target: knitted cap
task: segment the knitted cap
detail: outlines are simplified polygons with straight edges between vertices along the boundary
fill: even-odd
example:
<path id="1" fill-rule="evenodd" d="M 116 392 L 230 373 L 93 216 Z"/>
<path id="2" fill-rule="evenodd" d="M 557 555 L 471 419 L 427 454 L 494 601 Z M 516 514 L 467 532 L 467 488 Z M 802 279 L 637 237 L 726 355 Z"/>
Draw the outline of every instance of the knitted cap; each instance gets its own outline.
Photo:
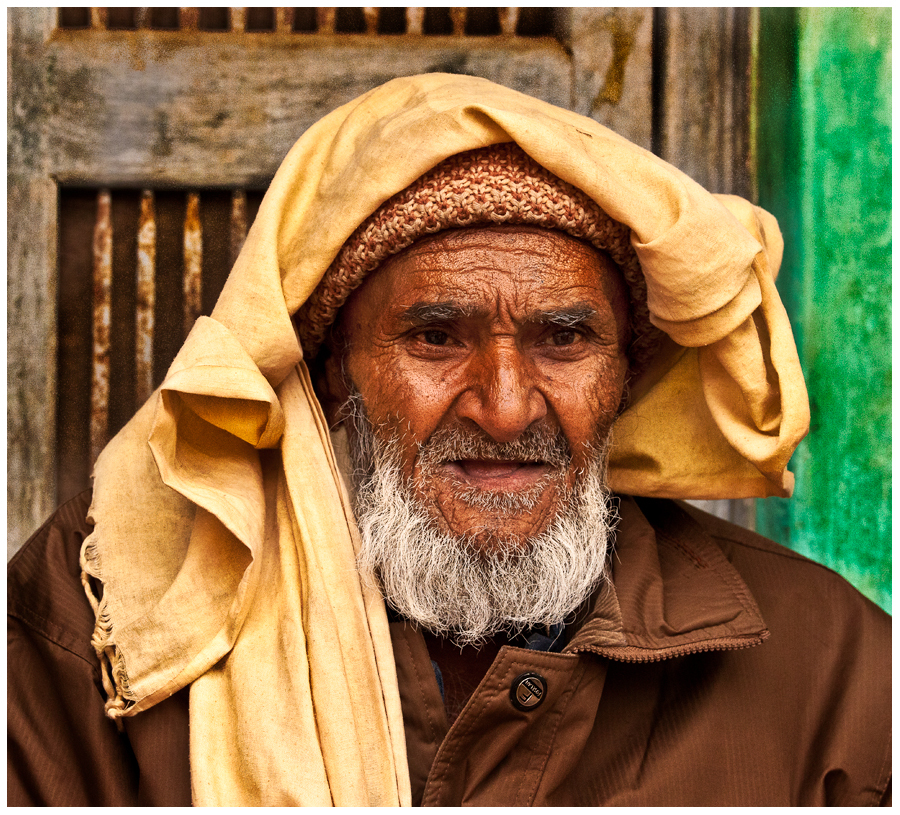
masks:
<path id="1" fill-rule="evenodd" d="M 564 232 L 607 253 L 620 270 L 628 288 L 633 337 L 627 353 L 633 371 L 642 369 L 657 347 L 661 332 L 650 323 L 645 279 L 630 241 L 630 229 L 609 217 L 591 198 L 536 163 L 516 143 L 503 143 L 454 155 L 435 166 L 369 216 L 350 236 L 320 282 L 296 316 L 297 329 L 307 360 L 315 357 L 339 309 L 370 272 L 378 268 L 387 258 L 404 250 L 420 238 L 446 229 L 495 225 L 526 225 Z"/>

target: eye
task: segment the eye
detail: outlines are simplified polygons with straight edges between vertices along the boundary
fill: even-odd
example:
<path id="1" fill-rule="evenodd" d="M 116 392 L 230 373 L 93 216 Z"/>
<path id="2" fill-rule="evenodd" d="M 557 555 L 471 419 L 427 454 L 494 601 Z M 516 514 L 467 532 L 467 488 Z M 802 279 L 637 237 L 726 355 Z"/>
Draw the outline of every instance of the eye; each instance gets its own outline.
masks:
<path id="1" fill-rule="evenodd" d="M 577 340 L 579 336 L 578 332 L 572 329 L 559 329 L 561 330 L 554 331 L 550 339 L 553 346 L 566 346 L 574 344 Z"/>
<path id="2" fill-rule="evenodd" d="M 426 344 L 440 346 L 446 345 L 449 340 L 449 335 L 443 331 L 433 329 L 424 331 L 420 336 Z"/>

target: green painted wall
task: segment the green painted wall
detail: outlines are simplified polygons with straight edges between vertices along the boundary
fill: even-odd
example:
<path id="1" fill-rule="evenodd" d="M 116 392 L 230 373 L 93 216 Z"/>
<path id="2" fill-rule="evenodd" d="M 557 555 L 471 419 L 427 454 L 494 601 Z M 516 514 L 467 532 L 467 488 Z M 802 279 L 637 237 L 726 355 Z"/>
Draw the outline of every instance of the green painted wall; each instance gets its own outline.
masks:
<path id="1" fill-rule="evenodd" d="M 757 502 L 757 530 L 841 572 L 864 593 L 889 611 L 891 600 L 891 14 L 890 8 L 769 8 L 758 12 L 754 125 L 759 203 L 778 217 L 786 239 L 786 253 L 778 284 L 793 323 L 810 394 L 812 417 L 810 433 L 791 461 L 797 484 L 792 499 L 768 499 Z"/>

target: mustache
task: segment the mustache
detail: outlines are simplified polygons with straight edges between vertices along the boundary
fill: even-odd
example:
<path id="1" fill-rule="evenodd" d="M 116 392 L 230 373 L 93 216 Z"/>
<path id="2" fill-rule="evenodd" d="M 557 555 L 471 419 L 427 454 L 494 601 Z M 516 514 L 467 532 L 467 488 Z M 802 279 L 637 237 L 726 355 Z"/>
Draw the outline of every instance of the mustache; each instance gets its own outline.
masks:
<path id="1" fill-rule="evenodd" d="M 570 446 L 561 429 L 547 426 L 528 427 L 517 439 L 507 442 L 497 442 L 479 428 L 452 425 L 437 429 L 419 448 L 418 457 L 421 468 L 428 470 L 449 462 L 464 460 L 503 461 L 513 461 L 545 464 L 555 469 L 561 469 L 568 466 L 572 458 Z"/>

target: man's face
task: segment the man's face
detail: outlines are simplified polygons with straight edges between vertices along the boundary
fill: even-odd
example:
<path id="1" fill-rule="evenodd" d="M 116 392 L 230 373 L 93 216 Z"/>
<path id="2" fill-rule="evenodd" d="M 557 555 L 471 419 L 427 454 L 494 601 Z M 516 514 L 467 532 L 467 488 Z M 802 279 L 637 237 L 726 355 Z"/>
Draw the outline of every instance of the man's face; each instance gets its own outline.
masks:
<path id="1" fill-rule="evenodd" d="M 328 362 L 328 388 L 336 399 L 347 397 L 347 379 L 358 392 L 377 437 L 396 440 L 401 476 L 440 529 L 457 538 L 467 538 L 485 554 L 501 546 L 521 547 L 548 528 L 571 489 L 605 440 L 620 403 L 627 366 L 624 350 L 628 339 L 627 299 L 624 285 L 613 265 L 593 249 L 560 233 L 524 227 L 455 229 L 422 240 L 389 260 L 357 289 L 341 311 L 339 327 L 345 344 L 344 353 Z M 441 442 L 461 436 L 474 441 L 462 447 Z"/>

